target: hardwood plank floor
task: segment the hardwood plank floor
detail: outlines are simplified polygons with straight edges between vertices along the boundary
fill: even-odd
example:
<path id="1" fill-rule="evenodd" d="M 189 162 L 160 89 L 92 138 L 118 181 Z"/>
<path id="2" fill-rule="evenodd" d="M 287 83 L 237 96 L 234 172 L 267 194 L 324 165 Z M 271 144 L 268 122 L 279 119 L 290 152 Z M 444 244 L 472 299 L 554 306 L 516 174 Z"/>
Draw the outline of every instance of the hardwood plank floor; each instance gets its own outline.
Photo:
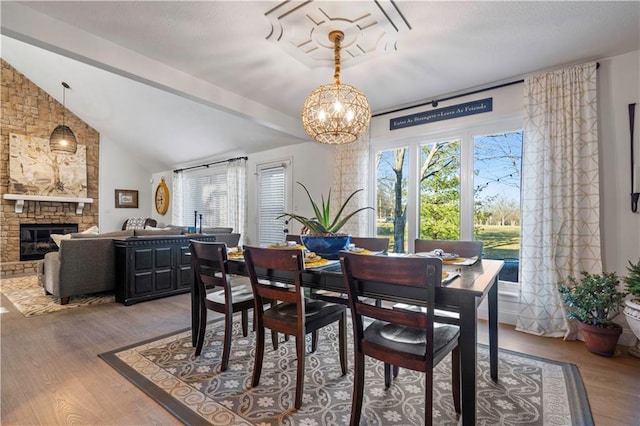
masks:
<path id="1" fill-rule="evenodd" d="M 118 303 L 71 309 L 53 314 L 27 318 L 21 315 L 3 295 L 0 304 L 7 312 L 0 314 L 1 346 L 1 409 L 0 424 L 5 425 L 55 425 L 78 424 L 104 425 L 181 424 L 175 418 L 122 377 L 99 358 L 96 354 L 190 327 L 190 304 L 187 294 L 142 303 L 127 307 Z M 566 342 L 560 339 L 543 338 L 517 332 L 510 325 L 501 325 L 499 336 L 500 347 L 548 358 L 577 364 L 584 380 L 596 424 L 600 426 L 640 425 L 640 359 L 629 357 L 625 347 L 620 347 L 620 356 L 606 358 L 590 354 L 582 342 Z M 481 322 L 478 329 L 480 342 L 487 343 L 486 323 Z"/>

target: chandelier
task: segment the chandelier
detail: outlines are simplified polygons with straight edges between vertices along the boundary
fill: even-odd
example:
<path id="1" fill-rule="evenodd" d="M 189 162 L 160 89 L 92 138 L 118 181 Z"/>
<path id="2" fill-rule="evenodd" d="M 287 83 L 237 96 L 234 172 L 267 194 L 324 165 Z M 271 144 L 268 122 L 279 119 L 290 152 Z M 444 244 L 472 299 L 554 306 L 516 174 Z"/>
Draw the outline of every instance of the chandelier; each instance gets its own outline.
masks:
<path id="1" fill-rule="evenodd" d="M 63 90 L 63 124 L 56 127 L 53 131 L 50 137 L 50 151 L 56 153 L 75 154 L 77 149 L 77 142 L 75 136 L 70 128 L 65 125 L 65 117 L 66 113 L 65 100 L 65 90 L 71 87 L 66 82 L 62 82 Z"/>
<path id="2" fill-rule="evenodd" d="M 342 31 L 332 31 L 329 35 L 329 40 L 334 43 L 334 59 L 335 63 L 334 84 L 322 85 L 311 93 L 304 102 L 302 113 L 302 123 L 305 130 L 315 142 L 327 144 L 346 144 L 356 141 L 364 132 L 368 126 L 371 117 L 371 113 L 368 101 L 365 95 L 355 87 L 340 83 L 340 42 L 345 38 Z"/>

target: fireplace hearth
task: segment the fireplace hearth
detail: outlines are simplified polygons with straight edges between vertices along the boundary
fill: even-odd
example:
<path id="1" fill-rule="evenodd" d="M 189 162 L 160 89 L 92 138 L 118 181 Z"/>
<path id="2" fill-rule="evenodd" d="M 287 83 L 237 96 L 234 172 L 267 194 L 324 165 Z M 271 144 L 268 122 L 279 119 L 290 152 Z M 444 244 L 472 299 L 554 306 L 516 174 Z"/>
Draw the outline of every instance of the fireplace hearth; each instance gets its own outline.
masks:
<path id="1" fill-rule="evenodd" d="M 58 251 L 58 247 L 50 237 L 51 234 L 66 234 L 78 232 L 78 224 L 20 224 L 20 261 L 34 260 L 43 259 L 45 254 L 52 251 Z"/>

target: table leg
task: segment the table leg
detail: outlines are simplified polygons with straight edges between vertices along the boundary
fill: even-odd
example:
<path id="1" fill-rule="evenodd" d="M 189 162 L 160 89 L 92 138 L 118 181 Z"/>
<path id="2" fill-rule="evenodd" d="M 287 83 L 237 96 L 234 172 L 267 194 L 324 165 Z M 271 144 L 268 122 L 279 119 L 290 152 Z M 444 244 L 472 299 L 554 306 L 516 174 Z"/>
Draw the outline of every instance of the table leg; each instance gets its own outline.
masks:
<path id="1" fill-rule="evenodd" d="M 498 281 L 497 275 L 495 280 L 488 293 L 488 304 L 489 338 L 490 371 L 491 378 L 496 382 L 498 379 Z"/>
<path id="2" fill-rule="evenodd" d="M 476 375 L 477 353 L 477 313 L 475 296 L 466 296 L 460 302 L 460 351 L 461 373 L 462 413 L 462 423 L 466 426 L 475 425 L 476 415 Z"/>
<path id="3" fill-rule="evenodd" d="M 191 286 L 191 290 L 190 294 L 191 298 L 191 302 L 192 338 L 192 346 L 196 348 L 197 340 L 197 330 L 199 318 L 199 310 L 200 304 L 198 303 L 199 299 L 199 292 L 196 278 L 194 268 L 192 268 Z"/>

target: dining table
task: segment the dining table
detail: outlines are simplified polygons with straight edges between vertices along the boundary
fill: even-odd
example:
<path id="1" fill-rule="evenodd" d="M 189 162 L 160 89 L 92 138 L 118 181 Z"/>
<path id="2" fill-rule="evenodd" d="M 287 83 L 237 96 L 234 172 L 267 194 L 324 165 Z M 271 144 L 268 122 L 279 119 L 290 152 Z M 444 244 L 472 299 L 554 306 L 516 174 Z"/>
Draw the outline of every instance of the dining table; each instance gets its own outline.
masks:
<path id="1" fill-rule="evenodd" d="M 460 331 L 459 345 L 460 349 L 461 377 L 462 421 L 463 425 L 474 425 L 476 421 L 476 375 L 478 334 L 477 329 L 478 322 L 477 317 L 479 305 L 486 299 L 488 311 L 489 354 L 490 362 L 490 376 L 494 381 L 498 381 L 498 276 L 504 264 L 503 260 L 479 259 L 471 264 L 459 264 L 443 262 L 443 271 L 450 276 L 435 290 L 435 299 L 436 309 L 457 313 L 458 318 L 451 321 L 459 325 Z M 346 293 L 340 262 L 330 261 L 320 267 L 306 268 L 302 275 L 302 285 L 311 291 L 319 292 Z M 396 302 L 416 306 L 424 305 L 424 291 L 408 286 L 395 286 L 394 291 Z M 199 313 L 199 301 L 198 287 L 194 277 L 191 290 L 193 343 L 195 347 L 196 330 Z M 258 268 L 256 272 L 262 278 L 285 283 L 292 282 L 291 275 L 280 271 L 262 270 Z M 247 268 L 242 258 L 228 258 L 228 273 L 247 276 Z M 378 282 L 361 282 L 365 296 L 375 299 L 384 286 L 391 285 Z M 404 256 L 408 254 L 389 254 Z"/>

